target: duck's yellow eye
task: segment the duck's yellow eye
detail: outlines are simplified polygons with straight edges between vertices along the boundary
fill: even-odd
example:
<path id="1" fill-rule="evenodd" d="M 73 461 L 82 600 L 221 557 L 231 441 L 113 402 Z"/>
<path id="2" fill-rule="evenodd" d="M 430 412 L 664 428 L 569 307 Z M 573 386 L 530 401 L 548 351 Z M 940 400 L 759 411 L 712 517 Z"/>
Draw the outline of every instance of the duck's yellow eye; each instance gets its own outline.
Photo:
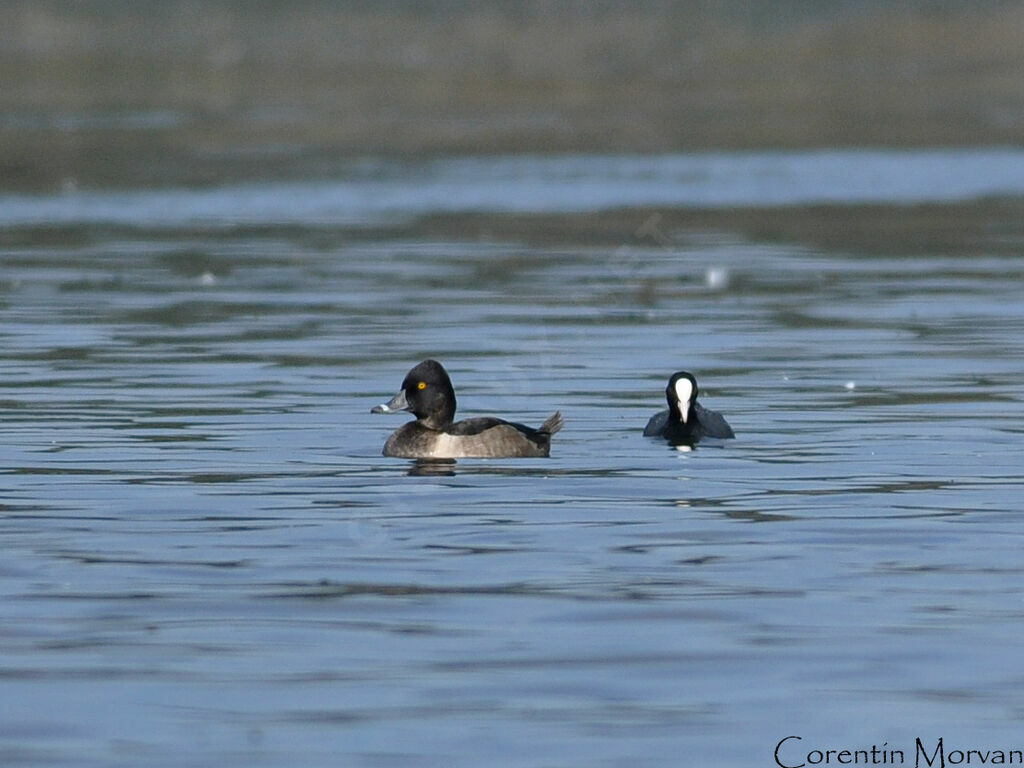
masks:
<path id="1" fill-rule="evenodd" d="M 417 385 L 418 390 L 423 390 L 427 387 L 427 383 L 422 381 L 420 381 Z"/>

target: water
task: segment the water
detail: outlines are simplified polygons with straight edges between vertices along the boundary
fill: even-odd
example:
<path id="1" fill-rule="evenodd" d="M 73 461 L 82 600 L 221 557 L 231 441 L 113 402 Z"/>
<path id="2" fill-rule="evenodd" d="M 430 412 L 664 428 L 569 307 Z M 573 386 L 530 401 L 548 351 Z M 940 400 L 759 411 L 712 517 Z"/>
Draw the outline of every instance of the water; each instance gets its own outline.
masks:
<path id="1" fill-rule="evenodd" d="M 364 162 L 343 180 L 199 190 L 76 191 L 50 197 L 7 197 L 0 209 L 0 417 L 5 435 L 0 453 L 0 763 L 5 765 L 772 766 L 775 744 L 788 735 L 784 762 L 804 761 L 809 750 L 889 745 L 914 760 L 914 739 L 951 748 L 1020 749 L 1024 567 L 1021 563 L 1024 327 L 1020 154 L 988 151 L 716 157 L 458 160 L 408 164 Z M 496 413 L 535 425 L 557 408 L 567 419 L 549 460 L 467 461 L 433 471 L 378 454 L 401 419 L 368 413 L 396 391 L 408 367 L 432 355 L 451 371 L 463 415 Z M 684 454 L 639 435 L 672 372 L 684 366 L 698 374 L 704 404 L 726 414 L 739 438 Z M 837 168 L 862 168 L 863 176 L 848 188 Z M 922 181 L 921 167 L 957 171 Z"/>
<path id="2" fill-rule="evenodd" d="M 345 177 L 311 183 L 248 183 L 190 192 L 178 189 L 137 191 L 79 191 L 71 179 L 64 194 L 53 196 L 9 195 L 0 199 L 0 226 L 107 224 L 157 227 L 255 225 L 264 224 L 382 226 L 429 214 L 469 212 L 565 213 L 641 206 L 751 207 L 862 203 L 917 204 L 1024 195 L 1024 150 L 1015 147 L 948 150 L 847 150 L 623 156 L 580 155 L 471 157 L 400 163 L 366 159 L 349 164 Z"/>

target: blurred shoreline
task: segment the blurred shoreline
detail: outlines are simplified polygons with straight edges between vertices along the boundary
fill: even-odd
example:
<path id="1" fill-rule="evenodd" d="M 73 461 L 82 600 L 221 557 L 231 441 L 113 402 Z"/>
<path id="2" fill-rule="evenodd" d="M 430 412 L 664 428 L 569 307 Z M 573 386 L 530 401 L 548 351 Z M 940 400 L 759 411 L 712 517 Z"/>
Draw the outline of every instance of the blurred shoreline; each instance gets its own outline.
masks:
<path id="1" fill-rule="evenodd" d="M 285 4 L 252 1 L 63 3 L 15 0 L 6 4 L 0 37 L 0 190 L 49 191 L 69 186 L 120 187 L 217 184 L 245 180 L 331 177 L 351 157 L 536 152 L 664 152 L 727 149 L 862 146 L 890 147 L 1020 145 L 1024 138 L 1024 8 L 1016 3 L 885 2 L 781 3 L 640 2 L 627 7 L 613 3 L 330 2 L 315 0 Z"/>

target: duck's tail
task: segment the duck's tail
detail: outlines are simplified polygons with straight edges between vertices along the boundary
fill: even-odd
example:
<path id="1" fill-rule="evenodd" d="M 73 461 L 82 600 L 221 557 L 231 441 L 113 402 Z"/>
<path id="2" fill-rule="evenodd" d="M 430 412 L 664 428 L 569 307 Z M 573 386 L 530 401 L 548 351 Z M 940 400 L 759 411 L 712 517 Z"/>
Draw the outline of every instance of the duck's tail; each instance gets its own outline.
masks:
<path id="1" fill-rule="evenodd" d="M 545 420 L 538 430 L 539 432 L 552 435 L 561 430 L 564 425 L 564 420 L 559 411 L 557 411 L 551 416 Z"/>

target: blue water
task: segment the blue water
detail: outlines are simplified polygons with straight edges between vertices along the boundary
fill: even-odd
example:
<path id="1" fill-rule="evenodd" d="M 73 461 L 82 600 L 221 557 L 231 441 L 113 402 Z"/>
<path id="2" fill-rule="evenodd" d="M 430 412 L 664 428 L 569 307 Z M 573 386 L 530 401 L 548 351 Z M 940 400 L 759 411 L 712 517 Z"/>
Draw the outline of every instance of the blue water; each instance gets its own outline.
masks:
<path id="1" fill-rule="evenodd" d="M 254 224 L 331 225 L 384 225 L 428 214 L 466 212 L 571 213 L 625 207 L 750 207 L 872 203 L 898 205 L 945 202 L 1024 195 L 1024 148 L 943 150 L 838 150 L 621 156 L 515 156 L 448 158 L 406 164 L 370 159 L 352 163 L 346 178 L 297 183 L 261 182 L 198 190 L 167 189 L 116 191 L 69 190 L 55 196 L 0 196 L 0 226 L 91 224 L 163 227 Z"/>
<path id="2" fill-rule="evenodd" d="M 1012 203 L 1024 185 L 1020 154 L 1010 151 L 862 152 L 643 158 L 507 158 L 361 165 L 349 179 L 200 190 L 80 191 L 52 197 L 8 197 L 0 207 L 0 424 L 0 765 L 97 766 L 771 766 L 777 741 L 800 734 L 800 749 L 899 747 L 912 762 L 915 738 L 959 748 L 1021 748 L 1024 594 L 1022 550 L 1024 315 L 1020 226 Z M 407 369 L 431 355 L 451 371 L 463 416 L 494 413 L 535 425 L 557 408 L 567 419 L 548 460 L 462 461 L 437 473 L 379 455 L 386 436 L 404 420 L 368 413 L 397 390 Z M 674 369 L 695 371 L 705 404 L 727 415 L 738 439 L 684 453 L 639 435 Z M 786 205 L 772 216 L 786 226 L 827 201 L 842 203 L 860 237 L 817 238 L 813 227 L 760 237 L 705 207 Z M 628 207 L 619 241 L 572 212 Z M 891 240 L 864 246 L 874 226 L 865 199 L 892 213 Z M 954 233 L 941 200 L 962 200 L 978 235 Z M 541 212 L 547 219 L 495 217 L 499 236 L 462 212 Z M 694 227 L 672 225 L 670 206 L 686 209 Z M 1003 209 L 976 202 L 1004 192 Z M 446 215 L 443 233 L 421 217 Z"/>

